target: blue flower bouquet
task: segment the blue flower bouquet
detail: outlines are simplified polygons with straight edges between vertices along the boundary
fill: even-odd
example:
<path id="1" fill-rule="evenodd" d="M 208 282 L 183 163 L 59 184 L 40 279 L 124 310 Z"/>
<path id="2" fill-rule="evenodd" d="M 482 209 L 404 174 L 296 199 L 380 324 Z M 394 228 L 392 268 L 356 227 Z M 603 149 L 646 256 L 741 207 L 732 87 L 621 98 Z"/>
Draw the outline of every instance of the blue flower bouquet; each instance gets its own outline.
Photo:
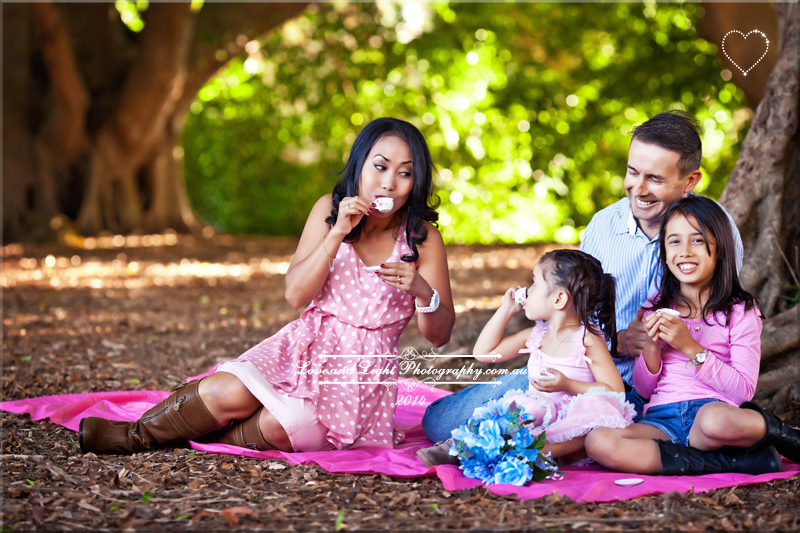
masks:
<path id="1" fill-rule="evenodd" d="M 514 401 L 506 399 L 490 401 L 475 410 L 468 423 L 452 431 L 453 443 L 449 451 L 450 455 L 459 457 L 461 469 L 467 477 L 478 479 L 485 484 L 509 484 L 521 486 L 531 481 L 540 481 L 544 479 L 561 479 L 563 475 L 549 452 L 542 452 L 546 439 L 544 431 L 535 438 L 525 426 L 533 423 L 533 416 L 517 405 Z"/>

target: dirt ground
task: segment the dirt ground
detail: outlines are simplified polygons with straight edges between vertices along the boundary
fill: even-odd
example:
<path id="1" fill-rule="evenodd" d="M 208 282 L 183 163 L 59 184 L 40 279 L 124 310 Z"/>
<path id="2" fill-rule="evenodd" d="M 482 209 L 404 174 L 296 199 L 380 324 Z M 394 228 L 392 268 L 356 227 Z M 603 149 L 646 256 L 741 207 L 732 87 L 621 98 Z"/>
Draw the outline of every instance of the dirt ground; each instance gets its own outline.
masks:
<path id="1" fill-rule="evenodd" d="M 450 494 L 435 477 L 400 479 L 377 475 L 329 474 L 320 468 L 179 449 L 143 453 L 128 457 L 80 455 L 75 433 L 50 422 L 33 422 L 30 417 L 3 413 L 0 422 L 0 467 L 2 471 L 2 531 L 103 530 L 440 530 L 493 529 L 618 530 L 797 530 L 800 525 L 800 477 L 703 493 L 674 493 L 611 503 L 578 503 L 556 496 L 521 502 L 474 489 Z M 5 245 L 0 280 L 3 307 L 2 400 L 78 392 L 124 390 L 169 390 L 189 376 L 237 355 L 300 315 L 283 301 L 283 276 L 296 243 L 292 240 L 217 236 L 211 239 L 157 235 L 142 237 L 71 238 L 70 244 Z M 465 354 L 507 287 L 528 282 L 533 264 L 548 246 L 476 247 L 452 246 L 448 250 L 458 317 L 451 341 L 440 353 Z M 400 341 L 400 348 L 430 349 L 411 324 Z"/>

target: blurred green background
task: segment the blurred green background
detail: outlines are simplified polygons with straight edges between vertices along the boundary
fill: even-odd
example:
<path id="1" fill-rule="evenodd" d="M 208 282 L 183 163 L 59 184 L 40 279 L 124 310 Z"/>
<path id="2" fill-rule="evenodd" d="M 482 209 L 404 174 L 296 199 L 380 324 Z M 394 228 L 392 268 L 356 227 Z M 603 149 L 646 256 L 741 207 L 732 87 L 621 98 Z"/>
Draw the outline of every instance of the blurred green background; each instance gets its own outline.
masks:
<path id="1" fill-rule="evenodd" d="M 393 116 L 413 122 L 426 136 L 437 167 L 436 191 L 441 200 L 440 228 L 447 243 L 576 242 L 593 213 L 622 197 L 630 129 L 658 112 L 678 108 L 694 114 L 704 126 L 703 180 L 697 190 L 716 199 L 734 166 L 751 114 L 741 91 L 730 81 L 731 73 L 718 62 L 716 46 L 696 36 L 697 6 L 646 2 L 642 4 L 500 3 L 317 4 L 270 35 L 266 42 L 247 42 L 247 57 L 235 60 L 199 92 L 183 133 L 186 183 L 194 212 L 219 231 L 236 234 L 298 235 L 316 198 L 331 191 L 353 140 L 364 124 L 379 116 Z"/>

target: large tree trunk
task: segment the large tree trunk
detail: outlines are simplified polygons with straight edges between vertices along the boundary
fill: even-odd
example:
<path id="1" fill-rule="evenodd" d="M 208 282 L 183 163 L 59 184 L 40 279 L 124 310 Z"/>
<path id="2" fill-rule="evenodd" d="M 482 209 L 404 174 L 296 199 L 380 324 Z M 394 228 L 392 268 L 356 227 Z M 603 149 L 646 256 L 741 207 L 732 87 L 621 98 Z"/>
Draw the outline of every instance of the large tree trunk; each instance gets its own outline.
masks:
<path id="1" fill-rule="evenodd" d="M 4 54 L 3 61 L 3 182 L 3 228 L 6 239 L 29 232 L 40 233 L 46 229 L 46 223 L 57 211 L 51 192 L 45 193 L 41 178 L 35 170 L 34 141 L 31 135 L 20 135 L 19 132 L 25 130 L 28 124 L 27 101 L 35 87 L 28 59 L 32 54 L 33 41 L 29 10 L 21 4 L 3 4 L 3 47 L 7 50 L 16 42 L 16 54 Z M 35 191 L 43 191 L 39 196 Z"/>
<path id="2" fill-rule="evenodd" d="M 800 306 L 791 307 L 790 299 L 798 297 L 798 273 L 800 269 L 800 221 L 798 177 L 800 172 L 800 9 L 797 3 L 775 5 L 782 28 L 778 60 L 765 88 L 764 96 L 756 111 L 736 167 L 729 179 L 721 200 L 739 227 L 746 251 L 741 276 L 744 287 L 757 297 L 761 310 L 766 317 L 762 339 L 762 375 L 759 381 L 758 398 L 778 413 L 797 408 L 800 398 L 800 357 Z"/>
<path id="3" fill-rule="evenodd" d="M 129 72 L 115 112 L 99 131 L 90 158 L 89 182 L 78 219 L 78 227 L 82 232 L 95 233 L 103 229 L 114 231 L 142 231 L 145 208 L 139 186 L 139 172 L 153 156 L 154 143 L 164 135 L 165 125 L 183 91 L 186 78 L 186 65 L 194 21 L 190 4 L 171 4 L 155 3 L 147 11 L 146 24 L 137 53 L 139 57 Z"/>
<path id="4" fill-rule="evenodd" d="M 125 28 L 112 4 L 59 4 L 43 3 L 3 5 L 4 116 L 3 225 L 5 241 L 35 238 L 48 232 L 51 218 L 61 213 L 75 220 L 81 233 L 161 231 L 170 227 L 183 232 L 198 227 L 185 192 L 180 135 L 189 107 L 202 85 L 231 59 L 244 53 L 244 45 L 302 11 L 306 4 L 207 4 L 197 13 L 186 3 L 151 3 L 144 15 L 145 29 L 137 35 Z"/>
<path id="5" fill-rule="evenodd" d="M 733 83 L 742 89 L 750 106 L 755 109 L 761 101 L 768 78 L 774 67 L 778 56 L 779 30 L 774 6 L 769 3 L 721 3 L 714 1 L 706 1 L 701 5 L 704 13 L 698 29 L 699 36 L 717 45 L 717 55 L 722 65 L 731 71 Z M 763 53 L 765 44 L 763 38 L 750 32 L 756 29 L 764 33 L 770 40 L 766 55 L 753 67 Z M 734 29 L 747 37 L 743 38 L 738 33 L 725 36 Z M 751 69 L 746 76 L 743 71 Z M 723 51 L 723 38 L 725 42 L 725 50 Z"/>

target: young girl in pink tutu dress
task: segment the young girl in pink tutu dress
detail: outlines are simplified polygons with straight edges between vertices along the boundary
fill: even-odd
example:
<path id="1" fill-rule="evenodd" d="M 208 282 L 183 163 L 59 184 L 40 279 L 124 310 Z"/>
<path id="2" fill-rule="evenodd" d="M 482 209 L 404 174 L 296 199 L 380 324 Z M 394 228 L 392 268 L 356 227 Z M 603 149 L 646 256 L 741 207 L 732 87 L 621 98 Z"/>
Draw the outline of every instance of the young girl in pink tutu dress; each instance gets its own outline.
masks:
<path id="1" fill-rule="evenodd" d="M 614 279 L 603 272 L 600 262 L 584 252 L 564 249 L 547 252 L 533 269 L 533 283 L 527 290 L 527 297 L 523 303 L 516 301 L 515 294 L 520 288 L 511 288 L 504 295 L 502 304 L 483 329 L 474 347 L 475 358 L 483 362 L 503 362 L 516 357 L 521 353 L 530 353 L 528 364 L 529 390 L 509 390 L 502 399 L 510 399 L 534 416 L 534 424 L 528 427 L 535 436 L 546 430 L 547 446 L 553 457 L 580 456 L 585 436 L 594 427 L 623 428 L 631 424 L 636 412 L 634 406 L 625 401 L 623 382 L 606 345 L 606 339 L 616 340 L 614 304 L 615 300 Z M 535 326 L 504 338 L 503 333 L 512 316 L 523 309 L 527 318 L 538 322 Z M 438 446 L 449 447 L 452 441 L 446 441 Z M 452 457 L 451 464 L 458 464 L 458 458 Z M 419 455 L 426 463 L 426 454 Z"/>
<path id="2" fill-rule="evenodd" d="M 422 134 L 409 122 L 382 117 L 369 123 L 356 138 L 341 178 L 331 194 L 319 199 L 310 213 L 286 277 L 286 301 L 295 308 L 308 304 L 302 316 L 236 359 L 222 364 L 213 375 L 185 384 L 134 422 L 122 422 L 93 417 L 80 421 L 80 447 L 85 452 L 127 454 L 155 448 L 185 445 L 189 440 L 224 443 L 261 450 L 308 451 L 369 447 L 391 448 L 398 437 L 393 428 L 398 376 L 397 349 L 399 336 L 417 310 L 419 332 L 438 347 L 448 342 L 455 318 L 443 240 L 433 224 L 438 218 L 432 193 L 432 160 Z"/>

